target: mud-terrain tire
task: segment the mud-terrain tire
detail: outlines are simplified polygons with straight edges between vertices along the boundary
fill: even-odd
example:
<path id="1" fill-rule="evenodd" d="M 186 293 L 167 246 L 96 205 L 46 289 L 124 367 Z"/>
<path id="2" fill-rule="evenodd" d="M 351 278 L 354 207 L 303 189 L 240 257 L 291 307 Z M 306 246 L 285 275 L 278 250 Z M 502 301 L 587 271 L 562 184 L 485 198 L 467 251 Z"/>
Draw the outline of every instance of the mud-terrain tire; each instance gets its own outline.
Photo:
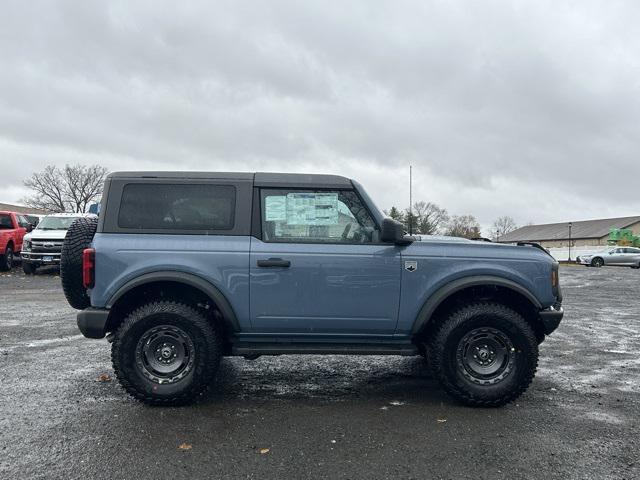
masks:
<path id="1" fill-rule="evenodd" d="M 428 360 L 434 375 L 448 394 L 465 405 L 476 407 L 497 407 L 502 406 L 518 398 L 528 387 L 535 376 L 538 360 L 538 344 L 534 331 L 519 313 L 501 304 L 488 302 L 479 302 L 464 306 L 453 311 L 441 321 L 428 344 Z"/>
<path id="2" fill-rule="evenodd" d="M 81 310 L 90 306 L 90 300 L 86 290 L 83 285 L 82 270 L 82 258 L 83 250 L 89 247 L 95 234 L 97 226 L 98 219 L 94 217 L 82 218 L 77 219 L 72 223 L 65 236 L 61 252 L 60 269 L 60 274 L 63 291 L 68 302 L 73 308 Z"/>
<path id="3" fill-rule="evenodd" d="M 22 262 L 22 266 L 23 272 L 27 275 L 31 275 L 35 273 L 36 269 L 36 267 L 30 262 L 23 260 Z"/>
<path id="4" fill-rule="evenodd" d="M 592 267 L 600 268 L 600 267 L 604 266 L 604 260 L 600 257 L 596 257 L 592 259 L 591 264 Z"/>
<path id="5" fill-rule="evenodd" d="M 184 304 L 172 301 L 159 301 L 143 305 L 129 314 L 117 330 L 114 336 L 111 355 L 114 371 L 122 387 L 132 396 L 138 400 L 150 405 L 181 405 L 193 402 L 204 394 L 212 382 L 219 365 L 222 349 L 220 330 L 195 309 Z"/>
<path id="6" fill-rule="evenodd" d="M 0 255 L 0 271 L 7 271 L 11 270 L 13 266 L 14 256 L 13 248 L 12 244 L 8 244 L 5 250 L 4 254 Z"/>

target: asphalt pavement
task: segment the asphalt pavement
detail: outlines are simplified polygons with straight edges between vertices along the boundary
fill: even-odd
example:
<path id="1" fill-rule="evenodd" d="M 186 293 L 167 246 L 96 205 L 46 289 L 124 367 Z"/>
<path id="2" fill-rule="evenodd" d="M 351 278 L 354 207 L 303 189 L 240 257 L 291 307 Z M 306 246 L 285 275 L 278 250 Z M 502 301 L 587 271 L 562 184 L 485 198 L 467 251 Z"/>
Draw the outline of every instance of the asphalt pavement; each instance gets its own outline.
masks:
<path id="1" fill-rule="evenodd" d="M 559 330 L 542 344 L 539 373 L 528 391 L 515 403 L 499 409 L 472 409 L 458 405 L 442 392 L 420 357 L 300 356 L 262 357 L 254 361 L 225 357 L 211 394 L 197 405 L 179 408 L 149 408 L 129 398 L 114 380 L 107 340 L 85 340 L 77 330 L 74 311 L 66 304 L 55 269 L 27 277 L 18 269 L 0 275 L 0 479 L 63 478 L 164 479 L 168 478 L 249 479 L 291 478 L 368 479 L 386 478 L 569 479 L 640 479 L 640 271 L 620 268 L 561 267 L 566 313 Z"/>

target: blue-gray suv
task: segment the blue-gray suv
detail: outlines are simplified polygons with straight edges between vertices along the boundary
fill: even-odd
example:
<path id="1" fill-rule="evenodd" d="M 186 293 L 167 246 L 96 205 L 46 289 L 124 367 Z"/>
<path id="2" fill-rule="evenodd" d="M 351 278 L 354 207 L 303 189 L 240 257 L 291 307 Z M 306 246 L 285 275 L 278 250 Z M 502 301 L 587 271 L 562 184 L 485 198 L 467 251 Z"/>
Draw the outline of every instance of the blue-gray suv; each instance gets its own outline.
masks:
<path id="1" fill-rule="evenodd" d="M 243 356 L 250 359 L 263 355 L 298 354 L 353 354 L 424 355 L 443 388 L 458 401 L 471 406 L 501 406 L 524 393 L 536 373 L 539 343 L 558 326 L 563 314 L 557 262 L 536 244 L 506 245 L 446 237 L 408 237 L 399 223 L 382 215 L 360 184 L 342 176 L 265 173 L 123 172 L 107 177 L 98 218 L 82 218 L 73 223 L 64 241 L 61 263 L 62 286 L 69 303 L 80 311 L 76 322 L 85 337 L 110 339 L 114 372 L 125 390 L 144 403 L 166 405 L 184 404 L 202 395 L 213 380 L 222 356 Z"/>

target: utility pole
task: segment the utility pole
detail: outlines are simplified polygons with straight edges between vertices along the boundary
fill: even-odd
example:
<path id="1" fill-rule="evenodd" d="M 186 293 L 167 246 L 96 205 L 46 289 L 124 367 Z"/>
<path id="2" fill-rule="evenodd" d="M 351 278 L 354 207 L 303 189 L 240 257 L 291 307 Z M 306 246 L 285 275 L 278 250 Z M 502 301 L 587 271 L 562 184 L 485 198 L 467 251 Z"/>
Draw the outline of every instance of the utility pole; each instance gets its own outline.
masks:
<path id="1" fill-rule="evenodd" d="M 409 194 L 409 220 L 408 224 L 409 230 L 409 235 L 413 234 L 412 228 L 413 229 L 412 200 L 412 166 L 410 163 Z"/>

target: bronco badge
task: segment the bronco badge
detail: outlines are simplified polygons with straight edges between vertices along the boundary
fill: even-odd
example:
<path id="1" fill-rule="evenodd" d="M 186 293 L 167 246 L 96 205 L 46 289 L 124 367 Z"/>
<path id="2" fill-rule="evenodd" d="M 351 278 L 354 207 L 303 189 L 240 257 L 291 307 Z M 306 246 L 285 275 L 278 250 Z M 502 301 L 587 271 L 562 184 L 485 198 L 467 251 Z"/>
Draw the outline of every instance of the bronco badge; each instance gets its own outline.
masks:
<path id="1" fill-rule="evenodd" d="M 413 272 L 417 270 L 417 261 L 405 261 L 405 269 L 410 272 Z"/>

